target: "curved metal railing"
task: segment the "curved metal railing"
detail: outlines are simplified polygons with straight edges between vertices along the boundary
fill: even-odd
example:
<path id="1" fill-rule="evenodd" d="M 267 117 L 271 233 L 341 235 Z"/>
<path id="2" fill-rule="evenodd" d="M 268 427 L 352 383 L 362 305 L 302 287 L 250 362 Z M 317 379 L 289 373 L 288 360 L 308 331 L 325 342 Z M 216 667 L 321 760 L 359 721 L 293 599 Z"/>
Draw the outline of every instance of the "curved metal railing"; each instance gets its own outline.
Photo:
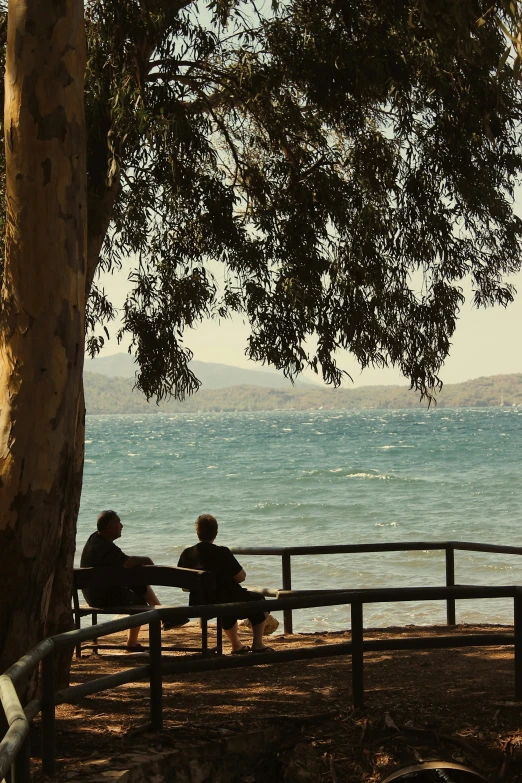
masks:
<path id="1" fill-rule="evenodd" d="M 471 586 L 421 587 L 313 592 L 291 591 L 291 587 L 278 592 L 278 599 L 255 602 L 161 609 L 157 608 L 140 614 L 53 636 L 41 642 L 0 676 L 0 699 L 9 728 L 0 744 L 0 782 L 13 764 L 16 783 L 28 783 L 30 779 L 30 762 L 28 736 L 30 722 L 41 712 L 42 718 L 42 766 L 44 774 L 53 775 L 55 770 L 55 709 L 58 704 L 73 702 L 87 695 L 148 678 L 150 685 L 150 720 L 152 729 L 160 730 L 162 726 L 162 678 L 164 674 L 205 671 L 342 655 L 351 655 L 353 699 L 354 706 L 361 707 L 364 701 L 363 658 L 365 651 L 501 645 L 513 645 L 515 661 L 514 699 L 522 701 L 522 586 Z M 228 656 L 213 659 L 181 656 L 170 660 L 161 659 L 161 620 L 180 620 L 185 617 L 210 619 L 219 616 L 239 616 L 265 610 L 290 613 L 296 609 L 349 604 L 351 608 L 351 642 L 289 649 L 256 656 Z M 454 609 L 456 599 L 486 599 L 490 598 L 512 598 L 514 603 L 513 615 L 514 633 L 496 633 L 364 640 L 363 608 L 365 604 L 444 600 Z M 149 623 L 149 663 L 55 692 L 54 681 L 54 650 Z M 444 549 L 452 564 L 455 549 L 522 555 L 522 548 L 458 542 L 413 542 L 414 543 L 280 548 L 235 548 L 238 554 L 276 554 L 283 557 L 304 554 L 317 554 Z M 16 692 L 16 685 L 31 675 L 41 662 L 41 697 L 23 707 Z M 454 566 L 449 572 L 454 581 Z"/>

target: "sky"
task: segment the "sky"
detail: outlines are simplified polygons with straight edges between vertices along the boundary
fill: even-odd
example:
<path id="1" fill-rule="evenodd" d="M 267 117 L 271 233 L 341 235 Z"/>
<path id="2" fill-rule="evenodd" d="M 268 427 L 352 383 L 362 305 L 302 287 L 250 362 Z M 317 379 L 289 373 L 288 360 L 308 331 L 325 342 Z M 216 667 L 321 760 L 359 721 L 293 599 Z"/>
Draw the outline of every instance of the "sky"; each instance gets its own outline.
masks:
<path id="1" fill-rule="evenodd" d="M 483 376 L 522 372 L 522 356 L 518 342 L 522 335 L 522 272 L 510 279 L 519 292 L 513 303 L 506 308 L 498 307 L 478 310 L 472 307 L 469 295 L 461 311 L 449 356 L 440 374 L 443 383 L 457 383 Z M 244 354 L 249 330 L 240 318 L 221 322 L 209 321 L 203 322 L 198 328 L 185 333 L 184 344 L 192 350 L 196 360 L 226 364 L 244 368 L 266 370 L 271 368 L 250 361 Z M 369 385 L 407 384 L 406 380 L 397 369 L 369 369 L 362 372 L 353 358 L 345 351 L 338 353 L 338 365 L 352 375 L 354 387 Z M 122 270 L 117 274 L 104 276 L 101 282 L 117 307 L 121 307 L 128 289 L 127 272 Z M 124 344 L 118 345 L 113 335 L 118 329 L 110 326 L 111 338 L 104 346 L 101 355 L 106 356 L 127 350 L 128 346 Z M 311 379 L 321 380 L 310 371 L 304 374 Z M 347 378 L 345 382 L 349 387 L 351 382 Z"/>

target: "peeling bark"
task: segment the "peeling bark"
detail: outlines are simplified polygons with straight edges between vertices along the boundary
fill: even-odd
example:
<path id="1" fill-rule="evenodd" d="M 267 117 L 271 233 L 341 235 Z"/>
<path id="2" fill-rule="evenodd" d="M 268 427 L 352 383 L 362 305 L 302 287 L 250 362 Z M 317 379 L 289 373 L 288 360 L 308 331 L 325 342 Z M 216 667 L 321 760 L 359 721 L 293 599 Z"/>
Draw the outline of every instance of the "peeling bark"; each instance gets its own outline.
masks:
<path id="1" fill-rule="evenodd" d="M 85 418 L 86 412 L 82 381 L 78 407 L 75 442 L 73 475 L 68 487 L 58 561 L 59 567 L 55 572 L 45 631 L 46 636 L 74 629 L 74 624 L 71 604 L 72 596 L 72 581 L 76 543 L 77 521 L 80 503 L 83 477 L 85 446 Z M 99 260 L 99 257 L 119 188 L 119 182 L 115 181 L 111 187 L 106 190 L 96 209 L 97 219 L 89 222 L 89 229 L 87 243 L 87 259 L 85 283 L 87 300 Z M 58 689 L 69 686 L 69 674 L 73 650 L 64 648 L 55 655 L 55 678 Z"/>
<path id="2" fill-rule="evenodd" d="M 58 566 L 55 571 L 44 636 L 49 636 L 75 629 L 71 603 L 72 597 L 74 560 L 76 540 L 77 521 L 80 503 L 83 475 L 85 444 L 85 403 L 82 383 L 77 416 L 73 475 L 67 486 L 67 494 L 65 500 L 65 511 L 58 558 Z M 57 688 L 68 687 L 73 648 L 61 648 L 55 652 L 55 680 Z"/>
<path id="3" fill-rule="evenodd" d="M 0 672 L 43 636 L 56 567 L 65 570 L 59 562 L 63 531 L 68 531 L 62 545 L 68 547 L 69 526 L 66 522 L 77 487 L 76 436 L 83 370 L 87 235 L 87 211 L 83 80 L 86 61 L 82 0 L 27 0 L 23 3 L 9 0 L 5 111 L 7 222 L 6 257 L 0 326 L 0 603 Z"/>

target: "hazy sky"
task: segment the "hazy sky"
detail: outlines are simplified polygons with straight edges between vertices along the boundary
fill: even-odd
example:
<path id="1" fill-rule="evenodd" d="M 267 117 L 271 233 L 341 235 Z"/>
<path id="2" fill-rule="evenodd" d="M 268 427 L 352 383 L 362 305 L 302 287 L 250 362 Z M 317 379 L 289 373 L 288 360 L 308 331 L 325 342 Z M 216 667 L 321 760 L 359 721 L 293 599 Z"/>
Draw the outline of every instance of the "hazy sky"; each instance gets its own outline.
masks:
<path id="1" fill-rule="evenodd" d="M 477 310 L 467 300 L 461 312 L 450 355 L 441 373 L 442 380 L 446 383 L 456 383 L 481 376 L 522 372 L 521 352 L 518 344 L 522 331 L 522 272 L 512 280 L 519 293 L 513 303 L 505 309 L 500 307 Z M 196 329 L 185 333 L 185 344 L 193 351 L 195 359 L 208 362 L 215 362 L 254 369 L 263 367 L 248 360 L 244 353 L 249 329 L 239 319 L 220 322 L 207 321 Z M 374 384 L 405 384 L 405 380 L 396 369 L 381 370 L 367 369 L 362 374 L 354 361 L 347 352 L 341 352 L 338 357 L 339 365 L 352 375 L 355 386 Z M 117 306 L 122 305 L 128 287 L 126 270 L 117 275 L 103 277 L 103 284 Z M 114 337 L 106 344 L 101 355 L 105 356 L 128 349 L 124 344 L 118 346 Z M 311 371 L 307 376 L 316 377 Z"/>

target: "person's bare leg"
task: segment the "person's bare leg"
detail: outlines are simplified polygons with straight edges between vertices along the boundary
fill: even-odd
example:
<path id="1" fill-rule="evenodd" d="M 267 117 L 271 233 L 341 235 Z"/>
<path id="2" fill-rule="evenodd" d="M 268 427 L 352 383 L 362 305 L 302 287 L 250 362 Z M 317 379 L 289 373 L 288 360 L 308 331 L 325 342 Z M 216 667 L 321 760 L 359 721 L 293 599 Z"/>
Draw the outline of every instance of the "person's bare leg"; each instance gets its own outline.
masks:
<path id="1" fill-rule="evenodd" d="M 152 606 L 157 606 L 161 605 L 160 601 L 152 589 L 150 585 L 147 585 L 145 596 L 146 603 Z"/>
<path id="2" fill-rule="evenodd" d="M 252 650 L 255 652 L 266 648 L 263 642 L 263 636 L 264 628 L 266 620 L 252 627 L 253 635 L 253 639 Z"/>
<path id="3" fill-rule="evenodd" d="M 237 621 L 230 629 L 223 629 L 225 634 L 230 642 L 232 647 L 232 651 L 235 652 L 239 650 L 244 646 L 239 638 L 238 627 Z"/>
<path id="4" fill-rule="evenodd" d="M 137 626 L 129 629 L 128 634 L 127 643 L 127 647 L 135 647 L 138 643 L 138 638 L 141 626 Z"/>
<path id="5" fill-rule="evenodd" d="M 134 647 L 138 644 L 138 640 L 141 626 L 137 626 L 128 630 L 127 647 Z M 160 602 L 158 598 L 152 589 L 150 585 L 147 585 L 146 590 L 144 596 L 145 602 L 151 606 L 159 606 Z"/>

